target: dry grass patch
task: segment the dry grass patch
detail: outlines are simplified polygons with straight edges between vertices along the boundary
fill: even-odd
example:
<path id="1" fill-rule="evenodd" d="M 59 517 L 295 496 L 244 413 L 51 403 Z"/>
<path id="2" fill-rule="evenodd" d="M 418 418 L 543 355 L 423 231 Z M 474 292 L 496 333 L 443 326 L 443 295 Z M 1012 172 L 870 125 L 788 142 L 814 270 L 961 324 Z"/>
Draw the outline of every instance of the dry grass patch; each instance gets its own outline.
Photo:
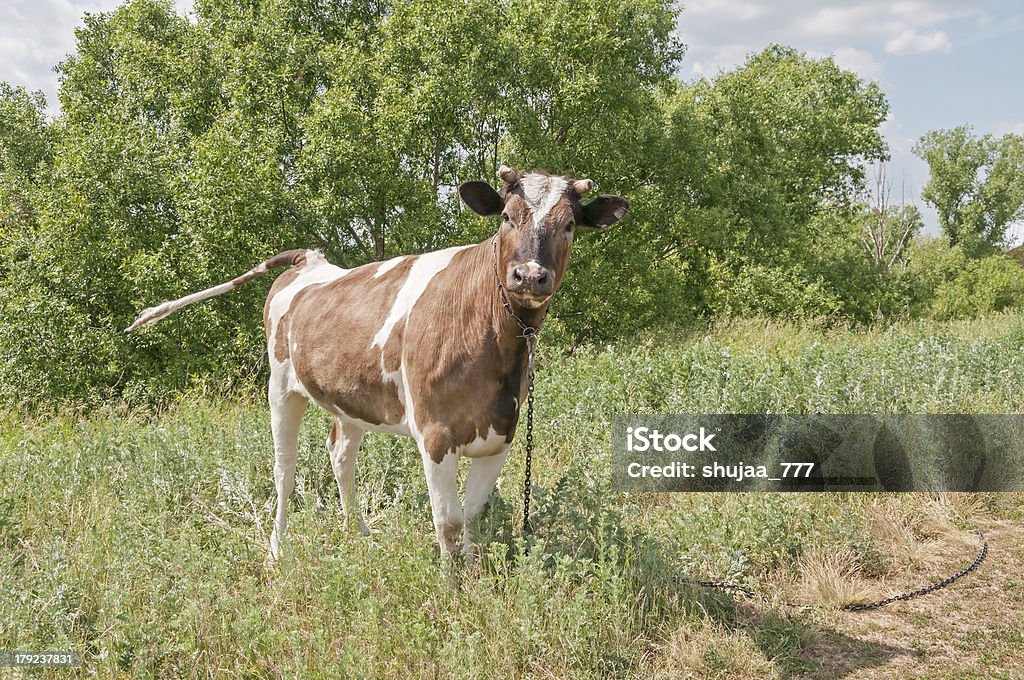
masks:
<path id="1" fill-rule="evenodd" d="M 823 547 L 814 549 L 802 556 L 798 564 L 799 574 L 794 601 L 802 604 L 830 606 L 836 607 L 873 601 L 882 598 L 880 587 L 863 577 L 856 552 L 847 547 Z"/>
<path id="2" fill-rule="evenodd" d="M 938 539 L 935 532 L 929 529 L 921 512 L 914 510 L 907 512 L 902 504 L 876 502 L 866 508 L 865 515 L 872 538 L 877 544 L 879 552 L 886 557 L 884 573 L 904 573 L 909 569 L 931 568 L 941 563 L 942 559 L 944 541 Z"/>
<path id="3" fill-rule="evenodd" d="M 657 646 L 641 676 L 662 680 L 690 678 L 725 678 L 766 680 L 780 677 L 777 667 L 758 647 L 754 640 L 742 632 L 731 631 L 719 624 L 704 620 L 696 629 L 690 624 L 684 624 L 670 633 L 666 640 Z"/>

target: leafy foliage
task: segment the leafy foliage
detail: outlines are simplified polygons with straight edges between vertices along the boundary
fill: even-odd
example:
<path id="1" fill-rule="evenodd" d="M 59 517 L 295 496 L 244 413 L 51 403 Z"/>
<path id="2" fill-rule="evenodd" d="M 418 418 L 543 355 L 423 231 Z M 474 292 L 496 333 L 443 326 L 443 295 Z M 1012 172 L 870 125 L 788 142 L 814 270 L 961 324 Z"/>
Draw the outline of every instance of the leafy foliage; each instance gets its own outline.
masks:
<path id="1" fill-rule="evenodd" d="M 990 253 L 996 247 L 1002 245 L 1009 225 L 1024 217 L 1024 136 L 1009 133 L 997 139 L 989 135 L 975 137 L 969 127 L 962 126 L 951 129 L 930 132 L 919 140 L 914 149 L 915 153 L 929 164 L 931 177 L 922 194 L 923 198 L 937 210 L 943 232 L 952 246 L 962 246 L 967 256 L 976 257 Z"/>
<path id="2" fill-rule="evenodd" d="M 1024 281 L 1020 263 L 1008 256 L 999 254 L 978 259 L 969 257 L 962 245 L 950 245 L 945 239 L 931 239 L 915 244 L 907 274 L 917 311 L 941 319 L 973 317 L 980 313 L 1004 310 L 1024 304 Z"/>
<path id="3" fill-rule="evenodd" d="M 877 129 L 889 109 L 878 87 L 838 68 L 831 59 L 812 60 L 787 47 L 771 46 L 737 69 L 680 89 L 667 104 L 668 130 L 661 174 L 670 204 L 673 246 L 709 294 L 703 301 L 706 314 L 736 312 L 730 300 L 749 299 L 749 309 L 758 308 L 762 295 L 774 298 L 763 311 L 780 314 L 791 303 L 818 313 L 834 313 L 839 308 L 811 253 L 820 236 L 816 227 L 822 215 L 840 213 L 856 199 L 863 182 L 863 162 L 884 157 L 887 149 Z M 792 291 L 773 290 L 777 284 Z M 794 288 L 808 288 L 805 295 Z"/>
<path id="4" fill-rule="evenodd" d="M 678 11 L 668 0 L 545 0 L 531 4 L 489 0 L 324 3 L 317 0 L 197 0 L 194 23 L 176 15 L 169 0 L 131 0 L 112 13 L 85 16 L 74 53 L 61 64 L 60 115 L 48 120 L 41 95 L 0 85 L 0 380 L 0 401 L 95 401 L 111 396 L 160 402 L 189 387 L 226 390 L 264 371 L 259 310 L 268 281 L 185 311 L 142 335 L 122 334 L 139 308 L 232 278 L 275 252 L 292 247 L 317 247 L 342 266 L 484 239 L 494 226 L 461 209 L 455 189 L 463 180 L 493 177 L 500 162 L 593 178 L 601 190 L 624 194 L 631 202 L 630 219 L 610 231 L 581 235 L 547 335 L 568 343 L 628 336 L 643 328 L 748 314 L 872 320 L 908 309 L 907 278 L 882 272 L 860 246 L 863 164 L 887 155 L 878 128 L 888 110 L 881 91 L 827 59 L 813 59 L 783 46 L 771 46 L 732 71 L 687 84 L 673 78 L 684 50 L 674 35 Z M 1009 141 L 989 174 L 1007 178 L 1015 148 Z M 981 193 L 1003 198 L 1008 180 Z M 989 308 L 1014 298 L 1000 293 Z"/>

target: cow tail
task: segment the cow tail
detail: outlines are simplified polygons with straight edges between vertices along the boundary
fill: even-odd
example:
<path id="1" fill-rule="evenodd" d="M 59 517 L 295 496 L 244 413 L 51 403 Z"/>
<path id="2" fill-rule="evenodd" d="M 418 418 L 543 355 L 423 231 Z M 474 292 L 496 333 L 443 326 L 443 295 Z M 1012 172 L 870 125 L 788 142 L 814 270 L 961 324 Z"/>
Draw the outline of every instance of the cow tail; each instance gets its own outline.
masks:
<path id="1" fill-rule="evenodd" d="M 308 255 L 314 252 L 304 249 L 295 249 L 282 252 L 262 262 L 255 267 L 228 282 L 194 293 L 176 300 L 167 301 L 153 307 L 143 310 L 133 324 L 127 328 L 125 332 L 130 332 L 142 327 L 154 324 L 177 310 L 190 304 L 226 293 L 262 275 L 272 269 L 285 266 L 300 266 L 305 264 Z"/>

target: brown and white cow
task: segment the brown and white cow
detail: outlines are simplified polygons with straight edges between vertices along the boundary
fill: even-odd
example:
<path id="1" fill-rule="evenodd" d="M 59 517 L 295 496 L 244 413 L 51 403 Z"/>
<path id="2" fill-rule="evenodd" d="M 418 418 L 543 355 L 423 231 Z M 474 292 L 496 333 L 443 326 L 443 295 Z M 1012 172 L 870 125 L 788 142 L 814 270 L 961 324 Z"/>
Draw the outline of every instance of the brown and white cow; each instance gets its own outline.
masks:
<path id="1" fill-rule="evenodd" d="M 143 311 L 128 331 L 154 323 L 187 304 L 227 292 L 277 266 L 293 266 L 275 280 L 263 309 L 270 365 L 269 398 L 275 453 L 276 519 L 270 542 L 271 557 L 277 557 L 286 528 L 286 504 L 293 487 L 300 422 L 310 399 L 335 416 L 327 445 L 344 512 L 367 531 L 356 509 L 354 475 L 358 448 L 366 430 L 413 436 L 422 455 L 437 538 L 444 555 L 471 546 L 473 523 L 492 491 L 512 440 L 527 387 L 527 346 L 520 323 L 538 330 L 566 271 L 576 227 L 607 228 L 625 215 L 629 206 L 622 197 L 605 195 L 585 204 L 580 201 L 594 183 L 537 171 L 517 172 L 502 166 L 500 192 L 481 180 L 462 184 L 458 193 L 477 215 L 502 217 L 496 235 L 478 244 L 400 257 L 347 270 L 328 263 L 318 251 L 294 250 L 280 253 L 230 282 Z M 462 507 L 456 487 L 457 464 L 462 455 L 472 460 Z"/>

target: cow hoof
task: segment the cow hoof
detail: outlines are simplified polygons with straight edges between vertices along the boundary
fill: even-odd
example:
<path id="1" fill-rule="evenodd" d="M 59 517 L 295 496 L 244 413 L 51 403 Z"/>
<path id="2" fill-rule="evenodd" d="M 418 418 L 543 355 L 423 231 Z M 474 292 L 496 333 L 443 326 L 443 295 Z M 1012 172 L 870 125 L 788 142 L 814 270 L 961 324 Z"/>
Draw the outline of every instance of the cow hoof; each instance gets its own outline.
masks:
<path id="1" fill-rule="evenodd" d="M 462 553 L 467 564 L 475 564 L 479 562 L 481 558 L 482 549 L 479 545 L 473 542 L 467 542 L 463 544 Z"/>
<path id="2" fill-rule="evenodd" d="M 363 536 L 367 536 L 371 535 L 371 530 L 360 515 L 352 515 L 344 516 L 343 514 L 343 525 L 347 531 L 356 531 Z"/>

